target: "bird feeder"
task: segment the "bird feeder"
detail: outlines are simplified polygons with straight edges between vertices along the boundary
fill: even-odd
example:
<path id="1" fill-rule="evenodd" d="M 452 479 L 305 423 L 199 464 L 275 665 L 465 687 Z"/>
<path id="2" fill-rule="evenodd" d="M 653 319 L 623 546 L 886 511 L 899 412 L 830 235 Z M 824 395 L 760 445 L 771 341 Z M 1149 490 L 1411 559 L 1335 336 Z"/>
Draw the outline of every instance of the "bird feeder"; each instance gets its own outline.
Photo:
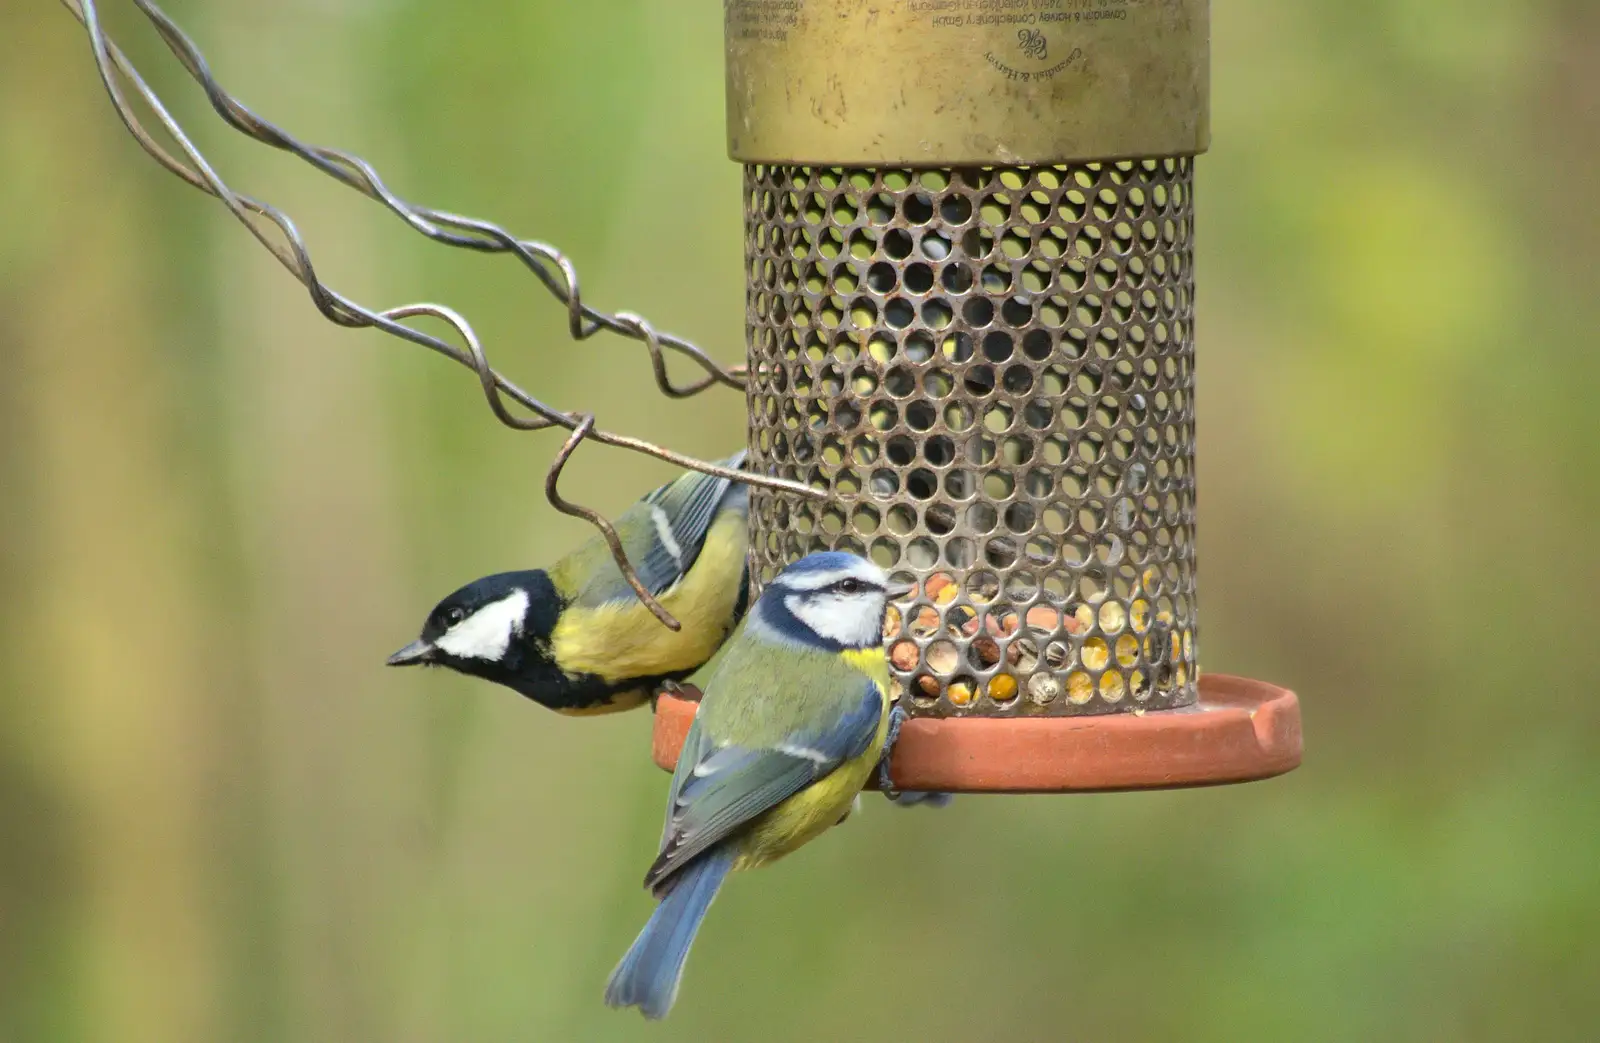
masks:
<path id="1" fill-rule="evenodd" d="M 757 589 L 786 564 L 823 548 L 861 553 L 917 588 L 890 612 L 886 634 L 897 696 L 910 715 L 890 766 L 900 789 L 964 792 L 1038 792 L 1185 786 L 1260 779 L 1293 769 L 1301 757 L 1299 708 L 1292 692 L 1255 680 L 1200 672 L 1195 535 L 1194 157 L 1208 146 L 1208 0 L 945 0 L 869 5 L 837 0 L 731 0 L 725 5 L 728 152 L 743 168 L 750 468 L 826 491 L 821 501 L 758 487 L 751 490 L 750 565 Z M 670 769 L 695 709 L 691 698 L 666 695 L 657 703 L 655 761 Z"/>

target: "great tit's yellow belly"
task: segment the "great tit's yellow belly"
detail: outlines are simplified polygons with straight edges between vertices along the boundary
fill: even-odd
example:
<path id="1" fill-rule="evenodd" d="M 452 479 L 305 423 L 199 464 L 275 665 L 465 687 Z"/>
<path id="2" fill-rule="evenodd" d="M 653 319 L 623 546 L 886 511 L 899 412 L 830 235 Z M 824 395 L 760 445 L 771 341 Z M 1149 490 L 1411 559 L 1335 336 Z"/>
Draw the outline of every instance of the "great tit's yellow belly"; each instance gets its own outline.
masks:
<path id="1" fill-rule="evenodd" d="M 733 869 L 754 868 L 772 862 L 797 849 L 843 819 L 879 762 L 887 735 L 889 705 L 887 693 L 880 687 L 884 706 L 876 734 L 868 748 L 859 756 L 843 764 L 832 773 L 787 799 L 754 821 L 745 834 L 740 856 Z"/>
<path id="2" fill-rule="evenodd" d="M 683 625 L 677 633 L 664 626 L 636 598 L 591 608 L 574 605 L 564 611 L 550 638 L 555 662 L 568 674 L 591 674 L 611 681 L 688 674 L 708 661 L 721 645 L 732 624 L 744 574 L 746 538 L 741 533 L 729 532 L 729 526 L 745 527 L 745 519 L 735 512 L 728 512 L 713 525 L 690 571 L 660 598 L 662 605 Z"/>

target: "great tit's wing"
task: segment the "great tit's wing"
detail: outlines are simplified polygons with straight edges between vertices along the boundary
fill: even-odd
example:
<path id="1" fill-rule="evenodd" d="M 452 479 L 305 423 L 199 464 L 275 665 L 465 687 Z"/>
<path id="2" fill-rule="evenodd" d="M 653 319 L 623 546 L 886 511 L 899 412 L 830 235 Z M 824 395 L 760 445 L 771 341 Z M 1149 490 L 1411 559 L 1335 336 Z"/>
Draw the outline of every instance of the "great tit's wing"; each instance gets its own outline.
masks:
<path id="1" fill-rule="evenodd" d="M 758 748 L 714 743 L 695 721 L 674 775 L 660 854 L 646 876 L 646 886 L 657 890 L 695 857 L 816 780 L 821 779 L 868 749 L 880 725 L 884 703 L 876 683 L 865 681 L 859 698 L 847 711 L 824 726 L 795 733 L 782 742 Z"/>
<path id="2" fill-rule="evenodd" d="M 724 504 L 734 497 L 748 495 L 742 484 L 690 470 L 646 495 L 619 520 L 619 527 L 628 533 L 624 546 L 642 583 L 651 594 L 658 596 L 678 582 L 696 562 L 709 531 Z M 598 600 L 631 599 L 635 596 L 617 573 L 615 583 L 607 583 Z M 745 450 L 719 463 L 734 469 L 743 465 Z"/>
<path id="3" fill-rule="evenodd" d="M 690 470 L 647 495 L 639 507 L 649 514 L 653 538 L 636 567 L 642 582 L 652 594 L 658 595 L 678 581 L 694 564 L 720 507 L 731 491 L 745 489 L 739 483 Z M 747 452 L 743 450 L 720 463 L 731 468 L 741 467 Z"/>
<path id="4" fill-rule="evenodd" d="M 739 592 L 732 616 L 736 622 L 742 620 L 747 613 L 751 602 L 750 593 L 750 575 L 748 557 L 741 574 Z"/>

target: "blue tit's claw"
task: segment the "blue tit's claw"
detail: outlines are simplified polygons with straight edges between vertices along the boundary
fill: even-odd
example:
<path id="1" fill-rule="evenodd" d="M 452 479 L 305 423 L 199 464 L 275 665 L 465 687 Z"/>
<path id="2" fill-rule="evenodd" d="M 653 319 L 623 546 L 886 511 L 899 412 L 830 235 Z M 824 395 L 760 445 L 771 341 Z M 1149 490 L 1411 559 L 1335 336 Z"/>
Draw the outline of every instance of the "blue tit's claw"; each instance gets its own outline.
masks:
<path id="1" fill-rule="evenodd" d="M 947 806 L 953 800 L 953 794 L 940 792 L 900 791 L 894 786 L 890 777 L 889 766 L 893 747 L 905 722 L 909 719 L 909 715 L 900 705 L 891 708 L 884 750 L 879 763 L 879 777 L 880 789 L 890 801 L 904 807 L 919 805 L 940 808 Z"/>
<path id="2" fill-rule="evenodd" d="M 900 732 L 905 722 L 909 719 L 909 715 L 903 707 L 897 704 L 892 707 L 889 714 L 889 720 L 883 752 L 886 760 L 899 737 Z"/>
<path id="3" fill-rule="evenodd" d="M 898 793 L 891 799 L 902 807 L 923 805 L 934 808 L 942 808 L 948 806 L 953 800 L 954 794 L 943 792 L 926 792 L 908 791 Z"/>
<path id="4" fill-rule="evenodd" d="M 899 802 L 901 793 L 894 785 L 891 778 L 889 766 L 894 745 L 898 739 L 901 728 L 909 716 L 902 706 L 896 705 L 890 711 L 886 737 L 878 768 L 879 788 L 891 801 Z"/>

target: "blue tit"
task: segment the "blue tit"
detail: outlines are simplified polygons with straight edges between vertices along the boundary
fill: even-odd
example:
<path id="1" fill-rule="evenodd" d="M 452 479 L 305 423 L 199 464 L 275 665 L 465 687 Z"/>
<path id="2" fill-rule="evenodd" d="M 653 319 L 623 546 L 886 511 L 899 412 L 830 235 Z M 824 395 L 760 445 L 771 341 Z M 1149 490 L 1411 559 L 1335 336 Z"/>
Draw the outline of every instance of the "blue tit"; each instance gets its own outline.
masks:
<path id="1" fill-rule="evenodd" d="M 815 553 L 788 566 L 768 585 L 715 667 L 676 765 L 659 854 L 644 880 L 659 900 L 659 906 L 609 979 L 604 1001 L 611 1007 L 637 1006 L 647 1018 L 662 1018 L 673 1005 L 687 954 L 702 919 L 729 872 L 772 863 L 844 819 L 892 740 L 888 664 L 881 640 L 886 601 L 909 592 L 891 589 L 886 574 L 872 563 L 848 553 Z"/>
<path id="2" fill-rule="evenodd" d="M 418 639 L 390 656 L 388 665 L 432 664 L 505 685 L 544 706 L 565 714 L 582 715 L 633 709 L 664 684 L 683 680 L 707 662 L 722 645 L 748 607 L 747 547 L 748 489 L 743 483 L 691 471 L 656 489 L 618 518 L 614 527 L 642 583 L 682 625 L 676 633 L 658 621 L 626 582 L 604 539 L 597 535 L 547 569 L 501 573 L 481 578 L 448 595 L 430 613 Z M 722 462 L 727 468 L 743 467 L 744 451 Z"/>

